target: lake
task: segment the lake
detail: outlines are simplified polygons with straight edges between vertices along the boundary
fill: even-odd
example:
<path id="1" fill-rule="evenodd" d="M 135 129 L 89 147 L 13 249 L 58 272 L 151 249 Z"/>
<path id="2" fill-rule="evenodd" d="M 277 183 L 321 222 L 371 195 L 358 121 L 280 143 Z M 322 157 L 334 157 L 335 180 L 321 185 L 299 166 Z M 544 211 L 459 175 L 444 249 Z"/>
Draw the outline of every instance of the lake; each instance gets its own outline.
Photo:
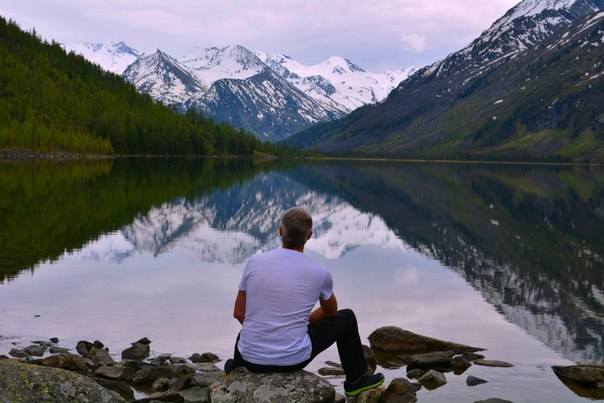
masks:
<path id="1" fill-rule="evenodd" d="M 461 376 L 447 374 L 448 384 L 434 392 L 419 391 L 419 402 L 470 402 L 495 396 L 517 402 L 573 402 L 586 401 L 562 384 L 551 371 L 551 365 L 604 362 L 604 176 L 601 168 L 509 165 L 364 162 L 256 163 L 250 160 L 155 160 L 71 162 L 0 163 L 0 355 L 34 340 L 56 336 L 69 348 L 81 339 L 101 339 L 116 356 L 132 341 L 147 335 L 154 353 L 169 352 L 179 355 L 210 351 L 228 359 L 239 325 L 230 315 L 245 260 L 257 252 L 278 247 L 278 217 L 291 206 L 307 207 L 315 219 L 315 234 L 306 251 L 332 272 L 340 306 L 355 309 L 363 339 L 380 326 L 393 325 L 431 336 L 487 348 L 487 358 L 511 361 L 515 368 L 472 367 Z M 322 354 L 309 368 L 316 371 L 325 360 L 338 360 L 335 347 Z M 485 378 L 489 383 L 471 388 L 464 385 L 467 374 Z M 388 379 L 404 376 L 404 369 L 383 370 Z"/>

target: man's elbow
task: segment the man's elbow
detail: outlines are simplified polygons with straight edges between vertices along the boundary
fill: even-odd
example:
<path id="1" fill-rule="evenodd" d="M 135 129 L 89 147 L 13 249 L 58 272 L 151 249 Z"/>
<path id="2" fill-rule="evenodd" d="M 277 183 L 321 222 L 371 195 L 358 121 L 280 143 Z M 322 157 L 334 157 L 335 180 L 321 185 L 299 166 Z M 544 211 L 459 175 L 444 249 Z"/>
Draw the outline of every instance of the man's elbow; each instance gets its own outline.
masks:
<path id="1" fill-rule="evenodd" d="M 243 323 L 244 317 L 245 316 L 241 313 L 235 312 L 233 313 L 233 317 L 239 321 L 241 323 Z"/>

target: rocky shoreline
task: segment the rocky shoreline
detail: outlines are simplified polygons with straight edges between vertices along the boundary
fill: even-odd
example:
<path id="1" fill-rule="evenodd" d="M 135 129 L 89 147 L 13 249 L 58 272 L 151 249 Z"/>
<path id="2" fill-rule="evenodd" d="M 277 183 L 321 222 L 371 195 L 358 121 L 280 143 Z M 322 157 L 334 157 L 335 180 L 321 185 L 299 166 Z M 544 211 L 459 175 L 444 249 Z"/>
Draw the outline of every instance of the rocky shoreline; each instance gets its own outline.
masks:
<path id="1" fill-rule="evenodd" d="M 228 375 L 217 365 L 222 359 L 212 352 L 194 353 L 186 358 L 165 353 L 152 355 L 148 338 L 139 339 L 121 353 L 121 361 L 116 361 L 101 341 L 79 341 L 74 349 L 62 346 L 57 338 L 34 341 L 26 348 L 13 348 L 5 355 L 0 355 L 0 402 L 18 402 L 25 401 L 33 403 L 51 401 L 94 402 L 116 403 L 121 402 L 149 403 L 166 402 L 193 403 L 233 403 L 266 402 L 330 403 L 334 402 L 377 403 L 418 402 L 417 392 L 422 389 L 429 391 L 444 387 L 447 383 L 447 372 L 461 377 L 472 365 L 505 368 L 513 367 L 512 363 L 496 360 L 488 360 L 480 353 L 483 349 L 431 338 L 393 327 L 382 327 L 369 336 L 371 347 L 364 346 L 369 371 L 374 372 L 378 366 L 389 368 L 406 367 L 406 377 L 394 378 L 389 385 L 348 399 L 337 393 L 328 379 L 345 375 L 340 364 L 327 361 L 327 366 L 318 370 L 319 375 L 304 371 L 285 374 L 254 374 L 240 368 Z M 584 366 L 554 367 L 555 374 L 566 384 L 573 383 L 590 392 L 589 396 L 598 396 L 599 391 L 604 392 L 604 366 Z M 466 386 L 472 387 L 489 382 L 483 379 L 467 375 Z M 493 398 L 479 402 L 499 403 L 510 402 L 502 399 Z"/>

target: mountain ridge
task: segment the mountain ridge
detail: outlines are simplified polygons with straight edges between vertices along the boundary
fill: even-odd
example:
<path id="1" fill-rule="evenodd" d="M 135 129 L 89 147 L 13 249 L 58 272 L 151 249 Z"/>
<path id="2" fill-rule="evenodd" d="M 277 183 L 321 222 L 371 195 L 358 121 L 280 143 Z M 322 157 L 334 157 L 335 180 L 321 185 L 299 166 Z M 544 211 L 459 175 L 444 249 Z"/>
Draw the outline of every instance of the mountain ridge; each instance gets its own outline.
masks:
<path id="1" fill-rule="evenodd" d="M 604 117 L 600 106 L 604 103 L 600 72 L 603 46 L 580 46 L 584 41 L 601 43 L 602 21 L 583 32 L 581 27 L 604 6 L 604 2 L 587 0 L 564 1 L 526 0 L 509 11 L 467 46 L 440 61 L 419 70 L 404 81 L 381 103 L 360 108 L 340 120 L 314 126 L 288 139 L 289 144 L 331 153 L 432 158 L 600 160 L 604 159 L 602 140 Z M 554 4 L 554 9 L 545 8 L 535 15 L 536 9 L 526 6 Z M 574 43 L 559 43 L 564 35 L 574 38 Z M 582 32 L 584 37 L 573 37 L 575 32 Z M 547 48 L 553 42 L 561 45 Z M 586 85 L 584 78 L 593 77 Z"/>

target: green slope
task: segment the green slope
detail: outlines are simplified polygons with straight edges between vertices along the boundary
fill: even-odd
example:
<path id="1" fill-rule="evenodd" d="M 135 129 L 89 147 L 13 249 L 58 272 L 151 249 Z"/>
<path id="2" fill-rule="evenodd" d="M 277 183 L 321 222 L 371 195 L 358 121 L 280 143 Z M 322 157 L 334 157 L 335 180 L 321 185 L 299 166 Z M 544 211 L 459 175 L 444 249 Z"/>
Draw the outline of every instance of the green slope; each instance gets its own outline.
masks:
<path id="1" fill-rule="evenodd" d="M 24 32 L 14 23 L 0 17 L 0 148 L 9 148 L 49 151 L 57 150 L 86 153 L 152 154 L 251 154 L 256 150 L 273 153 L 277 149 L 270 145 L 261 143 L 252 136 L 224 124 L 217 124 L 199 115 L 181 115 L 155 102 L 149 97 L 140 94 L 120 77 L 104 71 L 99 67 L 74 54 L 68 54 L 56 43 L 45 43 L 34 33 Z"/>
<path id="2" fill-rule="evenodd" d="M 315 126 L 292 137 L 288 143 L 301 147 L 319 150 L 329 153 L 412 157 L 535 160 L 604 161 L 604 29 L 604 13 L 599 13 L 595 19 L 593 15 L 559 32 L 546 42 L 493 67 L 485 68 L 483 74 L 469 78 L 463 70 L 466 66 L 458 65 L 459 69 L 440 75 L 424 74 L 424 69 L 403 83 L 381 104 L 360 108 L 345 118 L 335 122 Z"/>

